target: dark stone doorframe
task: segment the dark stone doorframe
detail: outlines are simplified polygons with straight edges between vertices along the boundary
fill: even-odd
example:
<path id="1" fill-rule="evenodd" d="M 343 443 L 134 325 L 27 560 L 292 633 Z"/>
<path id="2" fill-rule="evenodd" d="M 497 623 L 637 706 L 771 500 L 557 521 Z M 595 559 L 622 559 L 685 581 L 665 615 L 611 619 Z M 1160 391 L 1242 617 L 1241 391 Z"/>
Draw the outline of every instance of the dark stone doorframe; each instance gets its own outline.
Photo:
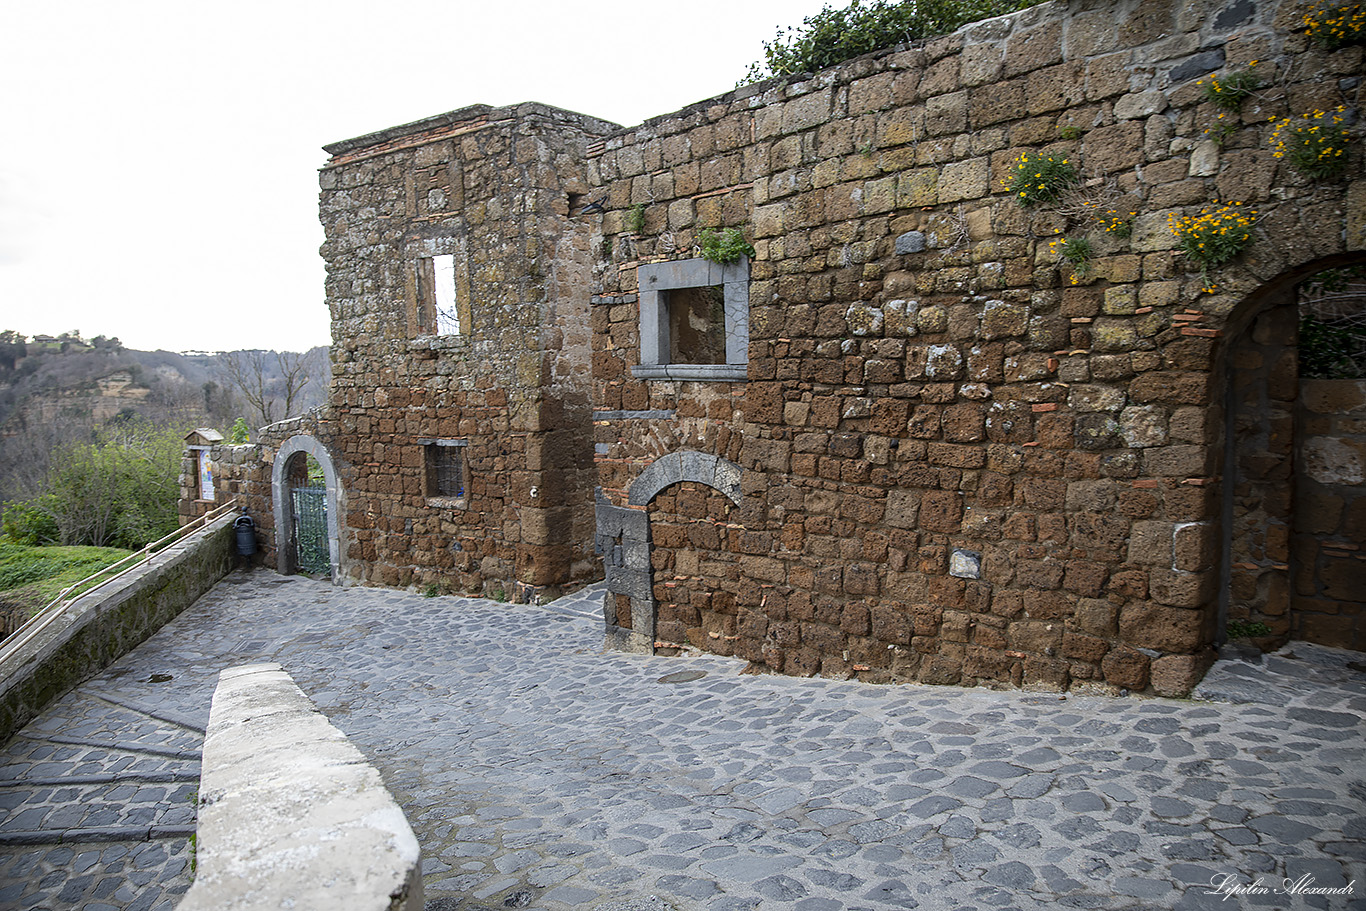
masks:
<path id="1" fill-rule="evenodd" d="M 277 571 L 283 574 L 297 573 L 297 554 L 296 543 L 293 539 L 293 507 L 288 470 L 290 461 L 300 453 L 313 456 L 323 469 L 326 489 L 327 533 L 331 582 L 338 583 L 341 578 L 341 544 L 339 530 L 339 516 L 342 505 L 341 488 L 329 451 L 315 438 L 305 434 L 298 434 L 285 441 L 277 452 L 272 468 L 272 492 L 276 545 Z"/>
<path id="2" fill-rule="evenodd" d="M 682 450 L 661 457 L 649 465 L 632 484 L 628 492 L 628 506 L 614 506 L 605 499 L 600 488 L 597 494 L 595 545 L 604 562 L 607 590 L 604 596 L 604 616 L 607 645 L 618 650 L 653 653 L 655 637 L 656 603 L 653 594 L 652 550 L 647 506 L 661 491 L 674 484 L 691 481 L 716 489 L 737 505 L 741 502 L 742 467 L 723 458 L 696 450 Z M 629 629 L 618 625 L 616 605 L 618 596 L 629 597 L 631 624 Z"/>

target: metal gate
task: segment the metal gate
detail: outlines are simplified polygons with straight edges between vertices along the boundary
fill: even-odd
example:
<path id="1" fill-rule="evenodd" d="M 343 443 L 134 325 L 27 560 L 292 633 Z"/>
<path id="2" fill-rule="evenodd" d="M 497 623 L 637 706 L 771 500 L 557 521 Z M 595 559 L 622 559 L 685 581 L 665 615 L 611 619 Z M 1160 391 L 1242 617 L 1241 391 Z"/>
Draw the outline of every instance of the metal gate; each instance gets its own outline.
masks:
<path id="1" fill-rule="evenodd" d="M 328 544 L 326 502 L 326 487 L 300 487 L 292 489 L 294 532 L 297 566 L 300 572 L 328 574 L 331 568 Z"/>

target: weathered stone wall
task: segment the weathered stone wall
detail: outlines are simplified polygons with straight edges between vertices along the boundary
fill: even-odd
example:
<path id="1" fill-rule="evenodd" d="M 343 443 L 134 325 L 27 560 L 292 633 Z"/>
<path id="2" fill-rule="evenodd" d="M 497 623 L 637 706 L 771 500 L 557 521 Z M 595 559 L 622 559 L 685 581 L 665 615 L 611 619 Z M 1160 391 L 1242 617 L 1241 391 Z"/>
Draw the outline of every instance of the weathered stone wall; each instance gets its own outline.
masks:
<path id="1" fill-rule="evenodd" d="M 1218 629 L 1225 328 L 1247 318 L 1253 291 L 1284 275 L 1362 257 L 1366 196 L 1357 147 L 1345 181 L 1313 184 L 1271 155 L 1269 118 L 1361 102 L 1362 48 L 1320 51 L 1297 28 L 1300 3 L 1126 1 L 1047 4 L 908 49 L 866 57 L 815 75 L 752 86 L 616 134 L 589 148 L 589 180 L 606 196 L 595 260 L 593 394 L 598 475 L 606 510 L 634 508 L 628 490 L 661 457 L 687 448 L 738 462 L 744 468 L 740 506 L 703 514 L 692 500 L 721 509 L 725 501 L 683 488 L 653 510 L 653 581 L 661 642 L 729 651 L 776 670 L 926 681 L 1186 692 L 1203 670 Z M 703 227 L 738 226 L 751 241 L 748 382 L 642 378 L 640 264 L 690 257 Z M 1257 208 L 1256 239 L 1249 251 L 1206 281 L 1180 254 L 1167 222 L 1218 200 Z M 1023 208 L 1005 187 L 1020 153 L 1043 151 L 1079 165 L 1085 186 L 1064 204 Z M 1198 79 L 1253 65 L 1270 83 L 1244 104 L 1226 137 Z M 1076 275 L 1049 243 L 1085 231 L 1095 247 L 1086 273 Z M 1130 237 L 1102 230 L 1087 212 L 1134 213 Z M 734 614 L 691 608 L 708 591 L 734 593 Z M 615 589 L 607 620 L 633 612 Z"/>
<path id="2" fill-rule="evenodd" d="M 1306 455 L 1282 434 L 1353 433 L 1351 420 L 1319 414 L 1293 427 L 1293 319 L 1272 311 L 1301 277 L 1366 259 L 1366 186 L 1355 141 L 1344 179 L 1311 182 L 1271 153 L 1272 118 L 1361 104 L 1362 47 L 1323 51 L 1300 28 L 1301 2 L 1229 0 L 1049 3 L 918 45 L 868 56 L 821 72 L 754 85 L 628 129 L 538 105 L 470 108 L 330 146 L 320 196 L 334 340 L 331 403 L 304 431 L 333 457 L 345 575 L 378 584 L 429 584 L 529 597 L 604 567 L 608 641 L 628 649 L 693 646 L 742 656 L 771 670 L 934 682 L 1184 693 L 1200 677 L 1226 619 L 1263 619 L 1276 634 L 1346 628 L 1341 620 L 1296 621 L 1295 606 L 1323 618 L 1344 582 L 1355 524 L 1315 532 L 1278 485 Z M 1256 210 L 1255 242 L 1231 263 L 1204 275 L 1180 252 L 1169 222 L 1223 201 Z M 1083 178 L 1059 200 L 1026 208 L 1009 184 L 1025 152 L 1067 161 Z M 1255 68 L 1263 83 L 1234 113 L 1217 110 L 1200 79 Z M 469 480 L 463 496 L 432 496 L 433 441 L 458 446 Z M 724 269 L 696 258 L 706 228 L 739 228 L 754 252 Z M 438 259 L 451 264 L 456 329 L 443 328 L 427 296 Z M 262 466 L 233 469 L 258 503 L 288 432 L 263 436 Z M 1313 552 L 1287 539 L 1295 524 L 1344 545 Z M 1059 239 L 1090 241 L 1084 264 L 1065 261 Z M 1290 585 L 1296 559 L 1324 570 Z M 279 545 L 259 504 L 267 551 Z"/>
<path id="3" fill-rule="evenodd" d="M 1366 651 L 1366 556 L 1361 548 L 1366 539 L 1366 380 L 1305 379 L 1300 383 L 1301 427 L 1296 494 L 1302 501 L 1296 515 L 1293 544 L 1296 566 L 1294 595 L 1291 600 L 1294 638 Z"/>
<path id="4" fill-rule="evenodd" d="M 259 444 L 240 444 L 218 443 L 208 449 L 212 472 L 215 497 L 212 501 L 196 499 L 197 483 L 194 476 L 198 469 L 196 450 L 187 449 L 182 459 L 180 482 L 179 518 L 182 526 L 222 505 L 235 500 L 238 508 L 233 519 L 241 515 L 240 508 L 245 508 L 257 527 L 259 546 L 263 549 L 255 561 L 261 562 L 266 554 L 271 555 L 267 565 L 274 565 L 273 548 L 273 523 L 271 518 L 270 465 L 264 461 L 263 447 Z"/>
<path id="5" fill-rule="evenodd" d="M 570 208 L 587 205 L 583 158 L 588 139 L 616 127 L 585 117 L 530 104 L 507 109 L 472 108 L 327 147 L 333 157 L 321 174 L 321 216 L 326 233 L 327 295 L 333 321 L 332 446 L 344 469 L 347 503 L 343 535 L 350 574 L 367 581 L 393 585 L 424 583 L 521 596 L 594 574 L 588 308 L 589 224 L 569 217 Z M 462 332 L 437 336 L 422 320 L 417 260 L 430 255 L 453 255 Z M 457 506 L 428 497 L 423 440 L 461 439 L 469 477 L 466 503 Z"/>

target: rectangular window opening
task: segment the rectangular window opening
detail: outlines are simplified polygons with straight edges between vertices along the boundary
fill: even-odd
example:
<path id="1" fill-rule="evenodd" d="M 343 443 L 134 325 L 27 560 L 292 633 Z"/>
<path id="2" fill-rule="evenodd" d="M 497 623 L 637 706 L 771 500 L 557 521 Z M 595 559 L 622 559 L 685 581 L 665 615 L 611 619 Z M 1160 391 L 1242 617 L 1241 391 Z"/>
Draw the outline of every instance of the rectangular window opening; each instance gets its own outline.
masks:
<path id="1" fill-rule="evenodd" d="M 665 295 L 669 322 L 669 364 L 726 364 L 725 296 L 723 286 L 715 285 L 677 289 L 661 292 Z"/>
<path id="2" fill-rule="evenodd" d="M 462 501 L 466 499 L 468 486 L 467 465 L 464 455 L 466 441 L 448 440 L 424 441 L 427 497 Z"/>
<path id="3" fill-rule="evenodd" d="M 431 257 L 420 258 L 417 262 L 418 334 L 460 335 L 462 331 L 457 298 L 454 255 L 442 254 Z"/>
<path id="4" fill-rule="evenodd" d="M 749 338 L 749 260 L 742 257 L 739 262 L 723 265 L 699 258 L 644 264 L 637 268 L 639 302 L 640 362 L 630 367 L 633 376 L 644 379 L 677 380 L 709 382 L 742 382 L 747 379 Z"/>

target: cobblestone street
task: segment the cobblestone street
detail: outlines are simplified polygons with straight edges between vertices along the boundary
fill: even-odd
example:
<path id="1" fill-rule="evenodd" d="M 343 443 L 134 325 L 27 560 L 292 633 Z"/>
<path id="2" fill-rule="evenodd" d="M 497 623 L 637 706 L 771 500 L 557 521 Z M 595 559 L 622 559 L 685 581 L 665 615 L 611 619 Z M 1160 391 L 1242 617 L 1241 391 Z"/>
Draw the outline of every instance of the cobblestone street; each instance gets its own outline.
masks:
<path id="1" fill-rule="evenodd" d="M 5 746 L 0 774 L 0 907 L 20 909 L 170 909 L 188 885 L 199 745 L 219 670 L 261 660 L 279 661 L 314 702 L 376 765 L 405 809 L 422 846 L 428 908 L 449 911 L 490 908 L 832 911 L 893 908 L 1366 908 L 1366 676 L 1361 655 L 1299 644 L 1260 665 L 1220 664 L 1200 693 L 1250 702 L 1088 697 L 742 675 L 743 662 L 717 657 L 664 658 L 602 652 L 598 588 L 540 607 L 329 584 L 259 571 L 233 574 L 152 639 L 58 703 Z M 1263 883 L 1259 894 L 1223 895 L 1210 885 L 1235 878 Z M 1306 889 L 1333 889 L 1344 894 L 1283 894 L 1287 878 Z"/>

